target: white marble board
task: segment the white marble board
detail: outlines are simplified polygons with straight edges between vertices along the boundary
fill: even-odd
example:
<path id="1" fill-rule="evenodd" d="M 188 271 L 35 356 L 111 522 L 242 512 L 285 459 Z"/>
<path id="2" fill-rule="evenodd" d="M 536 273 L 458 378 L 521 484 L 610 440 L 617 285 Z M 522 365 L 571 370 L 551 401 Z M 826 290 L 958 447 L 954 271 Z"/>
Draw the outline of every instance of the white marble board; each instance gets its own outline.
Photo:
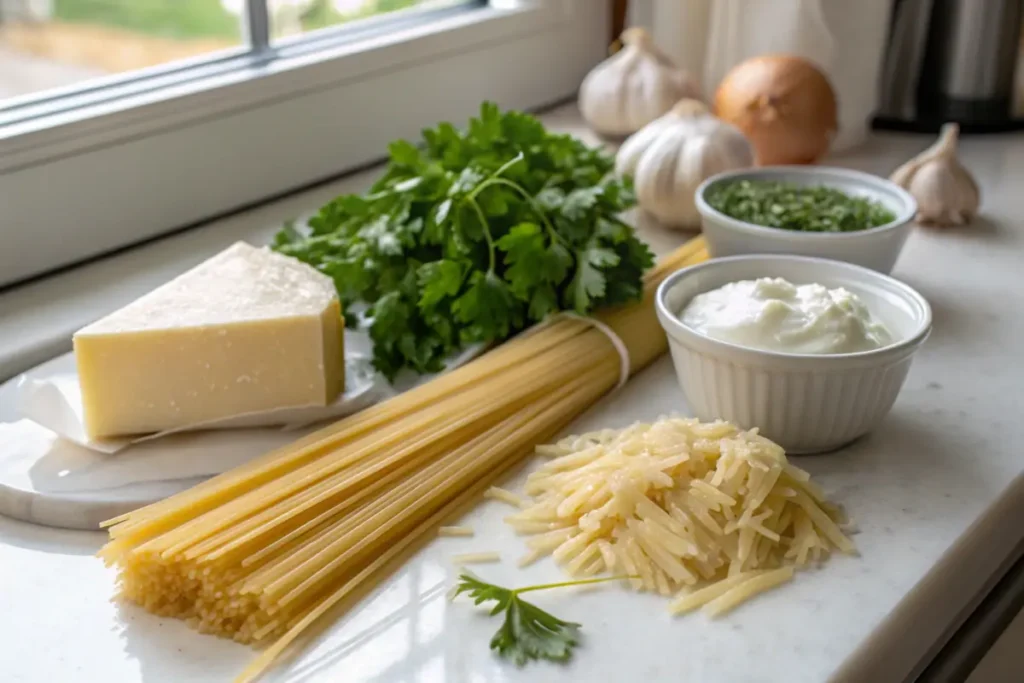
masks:
<path id="1" fill-rule="evenodd" d="M 319 427 L 320 423 L 296 429 L 266 428 L 224 429 L 177 433 L 130 445 L 122 451 L 110 454 L 95 451 L 59 437 L 54 432 L 21 417 L 16 407 L 20 382 L 72 376 L 75 371 L 74 356 L 69 353 L 48 361 L 0 385 L 0 514 L 42 525 L 71 529 L 95 530 L 105 520 L 162 499 L 295 440 Z M 350 403 L 353 412 L 430 379 L 403 374 L 392 387 L 377 373 L 361 373 L 359 390 Z M 369 343 L 364 332 L 348 332 L 346 351 L 355 351 L 368 357 Z M 461 365 L 481 351 L 476 346 L 448 361 L 448 370 Z M 348 376 L 354 376 L 350 362 Z"/>

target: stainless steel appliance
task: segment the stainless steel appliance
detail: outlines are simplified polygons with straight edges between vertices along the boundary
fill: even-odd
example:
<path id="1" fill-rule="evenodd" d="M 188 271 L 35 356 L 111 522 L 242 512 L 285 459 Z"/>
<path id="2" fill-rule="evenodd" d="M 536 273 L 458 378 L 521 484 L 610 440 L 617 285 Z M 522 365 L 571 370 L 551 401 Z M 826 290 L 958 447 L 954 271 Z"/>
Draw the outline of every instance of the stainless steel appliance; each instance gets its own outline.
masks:
<path id="1" fill-rule="evenodd" d="M 873 123 L 878 128 L 923 131 L 936 131 L 943 122 L 957 121 L 964 132 L 993 132 L 1024 128 L 1024 112 L 1020 111 L 1022 79 L 1024 75 L 1021 56 L 1021 25 L 1024 18 L 1024 0 L 897 0 L 894 5 L 880 84 L 879 109 Z"/>

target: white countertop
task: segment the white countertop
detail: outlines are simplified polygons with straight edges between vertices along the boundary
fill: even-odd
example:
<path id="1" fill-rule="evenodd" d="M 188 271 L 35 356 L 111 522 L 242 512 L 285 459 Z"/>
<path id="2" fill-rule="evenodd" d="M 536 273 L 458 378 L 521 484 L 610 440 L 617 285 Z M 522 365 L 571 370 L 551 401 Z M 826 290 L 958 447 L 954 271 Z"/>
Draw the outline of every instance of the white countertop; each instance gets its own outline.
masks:
<path id="1" fill-rule="evenodd" d="M 479 568 L 484 577 L 516 586 L 558 575 L 549 563 L 518 571 L 513 564 L 523 546 L 500 522 L 507 509 L 491 501 L 471 513 L 478 540 L 440 539 L 421 552 L 383 589 L 329 631 L 325 643 L 303 657 L 280 679 L 292 681 L 463 682 L 577 680 L 726 683 L 737 681 L 903 681 L 961 619 L 1024 538 L 1024 425 L 1019 406 L 1024 376 L 1019 354 L 1024 333 L 1024 289 L 1020 273 L 1024 246 L 1024 136 L 1001 136 L 966 140 L 963 155 L 982 185 L 985 218 L 972 228 L 954 231 L 915 231 L 894 274 L 919 290 L 934 307 L 934 333 L 920 353 L 891 415 L 879 430 L 837 454 L 796 458 L 857 521 L 860 558 L 840 558 L 714 623 L 699 616 L 669 620 L 661 599 L 608 589 L 542 599 L 558 616 L 583 622 L 586 641 L 569 668 L 540 665 L 521 670 L 492 658 L 486 644 L 497 625 L 464 603 L 448 604 L 443 597 L 452 572 L 447 555 L 466 550 L 508 549 L 504 564 Z M 238 645 L 193 633 L 184 624 L 111 603 L 114 575 L 92 556 L 105 538 L 99 533 L 57 531 L 0 518 L 0 670 L 4 683 L 64 681 L 225 681 L 238 673 L 253 653 Z M 314 208 L 336 194 L 366 187 L 371 176 L 361 175 L 0 295 L 0 378 L 67 349 L 72 330 L 116 308 L 237 239 L 265 240 L 282 221 Z M 686 408 L 666 357 L 576 422 L 574 430 L 628 422 Z M 920 137 L 883 136 L 835 163 L 884 174 L 929 142 Z M 660 253 L 689 237 L 643 226 L 643 234 Z M 574 128 L 575 112 L 564 108 L 545 117 L 553 126 Z"/>

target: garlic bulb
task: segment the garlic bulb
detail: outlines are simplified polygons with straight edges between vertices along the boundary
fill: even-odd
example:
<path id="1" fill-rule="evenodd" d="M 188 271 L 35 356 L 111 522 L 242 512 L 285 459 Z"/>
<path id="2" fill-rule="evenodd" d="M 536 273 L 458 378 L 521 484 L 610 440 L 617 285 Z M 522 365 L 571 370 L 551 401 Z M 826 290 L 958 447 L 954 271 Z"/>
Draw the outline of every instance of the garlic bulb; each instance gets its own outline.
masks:
<path id="1" fill-rule="evenodd" d="M 688 97 L 699 98 L 699 90 L 695 82 L 683 71 L 674 66 L 670 60 L 657 49 L 648 33 L 643 28 L 633 27 L 622 33 L 623 48 L 593 69 L 585 78 L 579 90 L 579 106 L 582 116 L 595 132 L 609 136 L 624 136 L 634 133 L 648 123 L 665 113 L 679 100 Z"/>
<path id="2" fill-rule="evenodd" d="M 695 202 L 695 190 L 702 181 L 719 172 L 753 166 L 754 150 L 747 138 L 735 127 L 714 117 L 700 101 L 682 100 L 668 113 L 649 124 L 627 140 L 616 154 L 616 170 L 618 174 L 633 176 L 638 205 L 667 227 L 690 228 L 700 224 Z"/>
<path id="3" fill-rule="evenodd" d="M 947 123 L 942 128 L 938 141 L 926 150 L 900 167 L 890 176 L 891 180 L 905 189 L 914 197 L 918 205 L 917 221 L 927 223 L 941 226 L 962 225 L 970 222 L 978 210 L 980 199 L 979 188 L 971 175 L 960 163 L 956 155 L 959 126 L 954 123 Z"/>

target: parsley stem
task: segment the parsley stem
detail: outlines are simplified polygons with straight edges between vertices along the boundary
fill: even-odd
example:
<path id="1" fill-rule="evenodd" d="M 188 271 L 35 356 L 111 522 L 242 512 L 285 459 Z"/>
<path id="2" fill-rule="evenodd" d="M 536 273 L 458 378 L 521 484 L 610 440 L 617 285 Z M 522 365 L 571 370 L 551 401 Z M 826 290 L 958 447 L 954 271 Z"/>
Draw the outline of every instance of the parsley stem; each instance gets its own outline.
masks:
<path id="1" fill-rule="evenodd" d="M 481 223 L 481 227 L 489 250 L 489 272 L 495 272 L 496 260 L 495 252 L 496 248 L 486 217 L 480 206 L 476 201 L 474 195 L 468 195 L 464 198 L 474 210 Z"/>
<path id="2" fill-rule="evenodd" d="M 469 193 L 467 198 L 474 199 L 484 189 L 494 184 L 508 184 L 522 191 L 522 189 L 517 183 L 500 178 L 501 174 L 509 168 L 525 159 L 522 151 L 514 157 L 502 165 Z M 501 183 L 492 182 L 499 180 L 505 181 Z"/>
<path id="3" fill-rule="evenodd" d="M 621 580 L 641 578 L 637 576 L 627 575 L 618 575 L 620 576 L 604 577 L 581 580 L 576 580 L 529 586 L 524 588 L 514 589 L 511 592 L 516 595 L 527 592 L 571 586 L 593 584 Z"/>
<path id="4" fill-rule="evenodd" d="M 557 241 L 565 243 L 564 239 L 555 230 L 542 209 L 528 192 L 518 184 L 503 178 L 491 178 L 481 184 L 476 190 L 480 190 L 489 185 L 501 185 L 509 187 L 517 192 L 531 207 L 543 223 L 553 242 Z"/>
<path id="5" fill-rule="evenodd" d="M 535 201 L 533 197 L 519 184 L 499 176 L 509 168 L 525 159 L 524 154 L 520 151 L 517 155 L 502 165 L 467 196 L 474 200 L 478 193 L 492 185 L 500 185 L 508 187 L 517 192 L 531 207 L 543 223 L 553 243 L 559 241 L 565 244 L 563 238 L 555 231 L 553 226 L 547 218 L 542 209 Z"/>
<path id="6" fill-rule="evenodd" d="M 523 152 L 519 152 L 511 159 L 498 168 L 491 176 L 491 178 L 496 178 L 502 175 L 507 170 L 514 165 L 524 160 L 525 158 Z"/>

